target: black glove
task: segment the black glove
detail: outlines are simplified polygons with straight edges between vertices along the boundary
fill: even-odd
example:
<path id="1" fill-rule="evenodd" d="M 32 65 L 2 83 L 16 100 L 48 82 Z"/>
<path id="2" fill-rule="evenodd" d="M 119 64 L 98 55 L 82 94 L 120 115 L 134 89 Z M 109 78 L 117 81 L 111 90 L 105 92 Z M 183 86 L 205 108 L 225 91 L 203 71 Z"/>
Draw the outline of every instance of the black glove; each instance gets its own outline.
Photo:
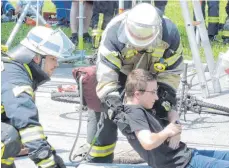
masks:
<path id="1" fill-rule="evenodd" d="M 172 108 L 176 106 L 176 89 L 175 91 L 172 87 L 165 83 L 159 82 L 158 83 L 158 95 L 159 99 L 154 103 L 153 109 L 157 110 L 156 111 L 156 116 L 162 119 L 165 119 L 163 124 L 166 125 L 168 124 L 167 117 L 168 119 L 168 112 L 170 112 Z"/>
<path id="2" fill-rule="evenodd" d="M 66 168 L 66 167 L 62 158 L 59 156 L 55 154 L 54 155 L 54 159 L 56 166 L 55 168 Z"/>
<path id="3" fill-rule="evenodd" d="M 108 113 L 109 119 L 113 120 L 117 114 L 121 113 L 122 111 L 123 113 L 123 106 L 122 101 L 120 97 L 115 95 L 107 95 L 104 100 L 104 102 L 106 105 L 108 109 Z"/>

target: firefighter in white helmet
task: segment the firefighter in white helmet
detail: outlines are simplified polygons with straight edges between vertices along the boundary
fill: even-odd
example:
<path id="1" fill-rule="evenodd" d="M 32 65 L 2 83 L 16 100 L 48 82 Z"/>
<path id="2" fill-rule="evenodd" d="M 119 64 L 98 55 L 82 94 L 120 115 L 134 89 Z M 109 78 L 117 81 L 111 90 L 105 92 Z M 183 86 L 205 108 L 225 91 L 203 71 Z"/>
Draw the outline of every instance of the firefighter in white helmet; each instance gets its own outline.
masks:
<path id="1" fill-rule="evenodd" d="M 178 87 L 183 64 L 182 47 L 178 30 L 175 24 L 170 20 L 164 16 L 160 15 L 160 11 L 153 6 L 147 3 L 140 3 L 130 10 L 123 13 L 115 17 L 107 26 L 103 34 L 100 46 L 98 51 L 97 70 L 96 74 L 98 83 L 96 90 L 98 96 L 102 102 L 110 102 L 111 106 L 119 110 L 122 103 L 122 98 L 120 92 L 125 83 L 127 74 L 136 68 L 141 68 L 149 71 L 153 73 L 157 73 L 159 81 L 166 83 L 175 89 Z M 112 162 L 115 145 L 117 138 L 117 127 L 110 119 L 106 119 L 104 123 L 104 127 L 90 153 L 87 159 L 92 162 Z M 96 132 L 96 126 L 100 113 L 96 112 L 90 112 L 89 115 L 87 140 L 90 145 Z M 170 111 L 172 105 L 167 103 L 163 103 L 164 107 L 160 106 L 166 111 Z M 80 155 L 86 150 L 83 150 L 77 154 Z"/>
<path id="2" fill-rule="evenodd" d="M 57 59 L 65 55 L 74 50 L 74 45 L 61 30 L 55 30 L 48 28 L 39 26 L 33 28 L 28 34 L 25 39 L 20 42 L 20 44 L 5 54 L 2 55 L 1 72 L 2 77 L 1 84 L 1 134 L 2 132 L 1 141 L 1 168 L 11 168 L 15 167 L 14 162 L 14 158 L 20 150 L 22 145 L 29 150 L 28 156 L 32 159 L 39 168 L 65 168 L 65 166 L 62 159 L 57 155 L 55 150 L 48 142 L 38 118 L 38 110 L 35 104 L 35 95 L 34 93 L 38 86 L 50 80 L 50 77 L 58 65 Z"/>

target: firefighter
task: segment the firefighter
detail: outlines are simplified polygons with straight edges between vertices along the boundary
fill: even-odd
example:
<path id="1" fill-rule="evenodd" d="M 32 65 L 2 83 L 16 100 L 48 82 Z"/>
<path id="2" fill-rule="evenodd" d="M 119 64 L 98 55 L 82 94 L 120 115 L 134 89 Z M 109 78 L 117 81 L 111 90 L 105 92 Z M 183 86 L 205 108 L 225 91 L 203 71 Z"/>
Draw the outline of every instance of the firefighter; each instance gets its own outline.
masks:
<path id="1" fill-rule="evenodd" d="M 222 36 L 224 44 L 228 44 L 229 42 L 229 1 L 228 1 L 225 9 L 227 14 L 227 17 L 225 23 L 223 27 L 223 35 Z"/>
<path id="2" fill-rule="evenodd" d="M 167 4 L 168 1 L 166 0 L 155 0 L 154 2 L 154 6 L 161 10 L 164 14 L 165 12 L 165 8 Z M 132 6 L 132 1 L 125 1 L 124 4 L 125 9 L 130 9 Z M 149 1 L 145 0 L 146 1 L 143 0 L 143 2 L 152 4 L 151 3 L 153 2 Z"/>
<path id="3" fill-rule="evenodd" d="M 110 21 L 103 33 L 102 39 L 98 51 L 97 69 L 96 73 L 98 83 L 96 89 L 97 95 L 103 103 L 109 102 L 111 107 L 116 107 L 117 110 L 121 104 L 122 106 L 122 97 L 121 93 L 126 81 L 126 77 L 134 68 L 141 68 L 158 74 L 159 81 L 166 83 L 175 89 L 178 87 L 183 66 L 182 47 L 179 33 L 175 24 L 165 16 L 160 15 L 161 13 L 159 10 L 150 4 L 146 3 L 140 3 L 130 10 L 119 15 Z M 117 126 L 111 121 L 112 115 L 110 115 L 110 118 L 104 120 L 104 127 L 87 158 L 88 162 L 113 162 L 114 150 L 117 139 Z M 98 128 L 96 126 L 101 113 L 97 112 L 90 112 L 88 118 L 88 124 L 87 141 L 90 145 Z M 168 112 L 170 109 L 169 105 L 165 103 L 163 106 Z M 84 149 L 82 152 L 77 155 L 83 155 Z M 85 145 L 81 147 L 85 149 Z"/>
<path id="4" fill-rule="evenodd" d="M 165 13 L 165 8 L 167 4 L 168 1 L 166 0 L 161 1 L 159 0 L 160 1 L 157 0 L 155 2 L 154 0 L 154 5 L 158 8 L 164 13 Z"/>
<path id="5" fill-rule="evenodd" d="M 1 83 L 1 142 L 1 168 L 11 168 L 15 167 L 14 162 L 14 158 L 20 151 L 22 145 L 29 150 L 29 158 L 40 168 L 65 168 L 63 161 L 57 154 L 55 150 L 48 142 L 38 118 L 38 109 L 35 103 L 35 92 L 38 86 L 50 80 L 50 77 L 57 66 L 58 66 L 57 59 L 62 57 L 62 54 L 66 54 L 66 51 L 74 50 L 74 45 L 61 30 L 53 30 L 50 28 L 38 26 L 32 29 L 31 29 L 27 36 L 16 47 L 4 54 L 2 54 L 1 71 L 2 78 Z"/>
<path id="6" fill-rule="evenodd" d="M 56 17 L 58 22 L 57 22 L 56 26 L 64 26 L 69 27 L 70 21 L 70 12 L 72 1 L 66 1 L 52 0 L 52 1 L 56 8 Z"/>
<path id="7" fill-rule="evenodd" d="M 92 27 L 92 41 L 93 47 L 97 49 L 99 46 L 99 45 L 101 38 L 102 33 L 106 26 L 113 17 L 117 14 L 118 10 L 118 1 L 94 1 L 93 4 L 93 12 L 92 16 L 91 23 L 90 27 Z"/>
<path id="8" fill-rule="evenodd" d="M 219 1 L 215 1 L 209 0 L 207 1 L 208 9 L 208 33 L 209 39 L 210 41 L 214 41 L 219 30 Z M 206 18 L 205 13 L 206 1 L 204 0 L 202 2 L 202 10 L 204 18 Z"/>

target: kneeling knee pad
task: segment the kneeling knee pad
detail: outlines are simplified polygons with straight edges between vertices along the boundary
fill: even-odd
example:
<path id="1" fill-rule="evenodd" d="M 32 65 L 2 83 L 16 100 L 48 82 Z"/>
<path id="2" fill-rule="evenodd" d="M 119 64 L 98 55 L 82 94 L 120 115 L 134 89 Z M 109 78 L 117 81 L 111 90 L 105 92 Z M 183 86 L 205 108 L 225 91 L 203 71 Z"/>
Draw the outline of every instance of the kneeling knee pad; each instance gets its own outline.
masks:
<path id="1" fill-rule="evenodd" d="M 20 152 L 22 144 L 21 143 L 19 134 L 17 130 L 11 125 L 5 123 L 1 123 L 1 141 L 4 145 L 4 152 L 2 154 L 2 158 L 6 159 L 10 157 L 14 157 Z"/>

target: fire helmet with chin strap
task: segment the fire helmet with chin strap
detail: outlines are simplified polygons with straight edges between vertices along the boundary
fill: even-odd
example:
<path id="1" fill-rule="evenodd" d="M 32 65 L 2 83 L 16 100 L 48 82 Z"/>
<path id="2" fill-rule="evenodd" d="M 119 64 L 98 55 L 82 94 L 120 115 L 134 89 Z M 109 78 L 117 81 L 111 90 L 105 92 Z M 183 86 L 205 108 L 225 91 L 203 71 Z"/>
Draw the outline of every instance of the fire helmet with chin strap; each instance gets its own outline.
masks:
<path id="1" fill-rule="evenodd" d="M 160 15 L 155 7 L 150 4 L 146 3 L 140 3 L 131 9 L 127 15 L 127 17 L 125 21 L 125 33 L 129 43 L 135 47 L 138 47 L 143 48 L 148 46 L 158 40 L 161 40 L 162 34 L 162 20 Z"/>
<path id="2" fill-rule="evenodd" d="M 39 26 L 32 28 L 27 35 L 20 43 L 20 44 L 8 52 L 7 55 L 14 59 L 15 60 L 22 63 L 30 63 L 32 60 L 36 55 L 40 55 L 43 57 L 47 56 L 47 55 L 56 57 L 58 59 L 67 56 L 71 55 L 75 48 L 75 46 L 71 41 L 60 29 L 54 30 L 53 29 L 42 26 Z"/>

